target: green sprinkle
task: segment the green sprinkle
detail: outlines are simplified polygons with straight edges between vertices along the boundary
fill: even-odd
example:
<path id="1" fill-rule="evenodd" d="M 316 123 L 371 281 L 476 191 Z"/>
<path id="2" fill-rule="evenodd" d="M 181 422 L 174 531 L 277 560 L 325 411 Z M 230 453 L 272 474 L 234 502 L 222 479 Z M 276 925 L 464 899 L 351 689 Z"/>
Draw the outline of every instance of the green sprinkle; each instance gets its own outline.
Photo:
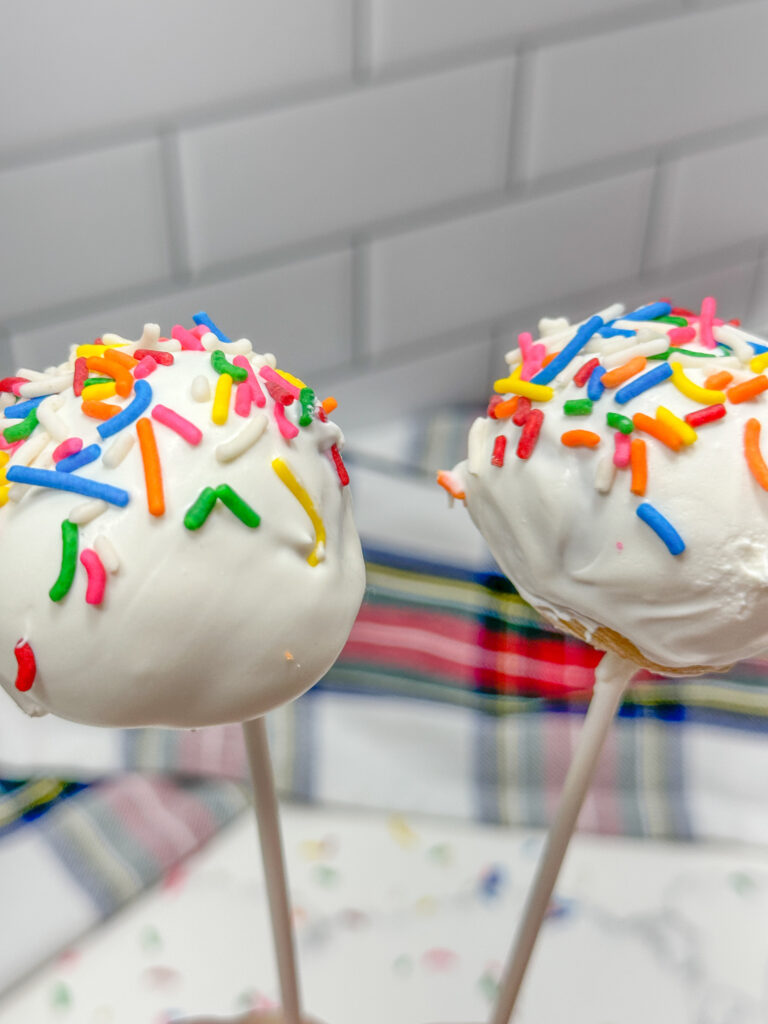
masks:
<path id="1" fill-rule="evenodd" d="M 614 412 L 607 412 L 606 421 L 609 426 L 616 429 L 625 434 L 631 433 L 634 429 L 634 425 L 631 419 L 621 414 Z"/>
<path id="2" fill-rule="evenodd" d="M 593 402 L 588 398 L 576 399 L 565 401 L 563 409 L 564 413 L 571 416 L 580 415 L 588 415 L 592 412 Z"/>
<path id="3" fill-rule="evenodd" d="M 51 991 L 51 1004 L 57 1010 L 67 1010 L 71 1008 L 73 1000 L 70 988 L 63 981 L 57 981 Z"/>
<path id="4" fill-rule="evenodd" d="M 193 504 L 187 511 L 184 518 L 184 524 L 187 529 L 192 530 L 197 530 L 203 525 L 216 503 L 217 497 L 216 491 L 210 487 L 205 487 Z"/>
<path id="5" fill-rule="evenodd" d="M 689 355 L 701 358 L 716 358 L 724 353 L 710 353 L 698 352 L 676 347 L 669 347 L 666 351 L 648 356 L 648 360 L 666 360 L 677 354 L 682 354 Z"/>
<path id="6" fill-rule="evenodd" d="M 655 322 L 667 323 L 682 327 L 687 326 L 689 321 L 684 317 L 670 315 L 666 315 L 656 318 L 655 317 Z"/>
<path id="7" fill-rule="evenodd" d="M 339 872 L 334 868 L 328 865 L 316 864 L 313 869 L 312 874 L 315 882 L 320 886 L 326 888 L 335 886 L 339 880 Z"/>
<path id="8" fill-rule="evenodd" d="M 242 367 L 236 367 L 231 364 L 221 350 L 215 350 L 211 355 L 211 364 L 214 370 L 219 374 L 227 374 L 232 377 L 235 382 L 244 382 L 248 378 L 247 370 Z"/>
<path id="9" fill-rule="evenodd" d="M 76 571 L 78 548 L 78 529 L 77 525 L 66 519 L 61 523 L 62 541 L 62 558 L 59 576 L 48 593 L 52 601 L 59 601 L 68 593 L 72 585 Z"/>
<path id="10" fill-rule="evenodd" d="M 302 413 L 298 422 L 301 427 L 309 426 L 312 422 L 316 397 L 314 392 L 310 387 L 305 387 L 301 389 L 299 398 L 302 409 Z"/>
<path id="11" fill-rule="evenodd" d="M 92 377 L 83 383 L 83 388 L 84 390 L 93 385 L 107 383 L 115 383 L 114 378 L 108 377 Z"/>
<path id="12" fill-rule="evenodd" d="M 3 435 L 6 441 L 11 443 L 28 438 L 31 434 L 38 424 L 37 410 L 33 407 L 24 419 L 3 431 Z"/>
<path id="13" fill-rule="evenodd" d="M 215 496 L 238 518 L 248 527 L 255 528 L 259 526 L 261 520 L 259 515 L 228 485 L 222 484 L 215 490 Z"/>

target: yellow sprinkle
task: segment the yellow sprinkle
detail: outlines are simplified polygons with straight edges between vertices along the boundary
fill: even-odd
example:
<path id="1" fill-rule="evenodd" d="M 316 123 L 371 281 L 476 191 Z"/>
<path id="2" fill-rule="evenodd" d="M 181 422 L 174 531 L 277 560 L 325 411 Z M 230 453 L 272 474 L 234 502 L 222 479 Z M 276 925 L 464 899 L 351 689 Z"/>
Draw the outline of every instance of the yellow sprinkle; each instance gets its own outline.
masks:
<path id="1" fill-rule="evenodd" d="M 226 423 L 228 418 L 233 379 L 229 374 L 220 374 L 216 385 L 213 402 L 212 411 L 212 419 L 215 424 L 222 425 Z"/>
<path id="2" fill-rule="evenodd" d="M 289 383 L 300 389 L 305 388 L 307 385 L 300 379 L 288 372 L 276 368 L 276 373 L 283 377 Z"/>
<path id="3" fill-rule="evenodd" d="M 0 468 L 4 467 L 10 459 L 10 454 L 6 451 L 0 451 Z"/>
<path id="4" fill-rule="evenodd" d="M 76 357 L 104 356 L 105 348 L 117 348 L 126 346 L 124 341 L 119 343 L 108 343 L 103 345 L 85 344 L 78 346 L 76 350 Z"/>
<path id="5" fill-rule="evenodd" d="M 725 392 L 719 390 L 707 389 L 696 384 L 685 375 L 682 366 L 679 362 L 670 362 L 672 373 L 672 382 L 682 394 L 694 401 L 703 405 L 720 404 L 725 402 L 726 398 Z"/>
<path id="6" fill-rule="evenodd" d="M 768 352 L 764 353 L 761 353 L 753 357 L 749 363 L 750 369 L 755 373 L 760 373 L 768 367 Z"/>
<path id="7" fill-rule="evenodd" d="M 0 487 L 0 507 L 6 504 L 8 500 L 9 493 L 11 486 L 10 484 L 5 484 Z"/>
<path id="8" fill-rule="evenodd" d="M 522 368 L 521 364 L 508 377 L 495 380 L 494 389 L 499 394 L 511 393 L 528 398 L 532 401 L 550 401 L 554 395 L 554 389 L 547 385 L 538 385 L 520 379 Z"/>
<path id="9" fill-rule="evenodd" d="M 86 383 L 83 388 L 83 399 L 95 400 L 99 401 L 112 397 L 116 394 L 116 384 L 113 382 L 103 382 L 89 385 Z"/>
<path id="10" fill-rule="evenodd" d="M 684 420 L 677 416 L 664 406 L 658 406 L 656 413 L 656 418 L 661 422 L 672 428 L 679 435 L 684 445 L 691 445 L 697 438 L 697 433 L 692 426 Z"/>
<path id="11" fill-rule="evenodd" d="M 407 849 L 412 848 L 418 844 L 418 837 L 416 833 L 406 820 L 401 815 L 392 815 L 388 821 L 388 829 L 393 840 L 400 846 Z"/>
<path id="12" fill-rule="evenodd" d="M 277 457 L 272 460 L 272 468 L 281 480 L 303 507 L 312 522 L 316 534 L 315 545 L 307 560 L 310 565 L 315 566 L 319 564 L 318 549 L 325 544 L 326 537 L 324 523 L 317 512 L 309 494 L 282 458 Z"/>

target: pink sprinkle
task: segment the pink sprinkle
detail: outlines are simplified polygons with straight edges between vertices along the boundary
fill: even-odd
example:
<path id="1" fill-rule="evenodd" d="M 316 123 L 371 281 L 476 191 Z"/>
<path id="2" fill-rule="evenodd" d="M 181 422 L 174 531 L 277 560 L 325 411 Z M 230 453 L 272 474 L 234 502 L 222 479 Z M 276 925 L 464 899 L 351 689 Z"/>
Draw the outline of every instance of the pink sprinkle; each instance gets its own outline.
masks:
<path id="1" fill-rule="evenodd" d="M 11 391 L 16 397 L 20 397 L 20 387 L 27 381 L 20 379 L 11 384 Z"/>
<path id="2" fill-rule="evenodd" d="M 269 366 L 262 366 L 259 372 L 259 374 L 264 380 L 270 394 L 274 400 L 283 404 L 287 405 L 300 397 L 300 391 Z"/>
<path id="3" fill-rule="evenodd" d="M 77 437 L 71 437 L 60 443 L 51 455 L 55 463 L 67 457 L 80 451 L 83 446 L 83 440 Z"/>
<path id="4" fill-rule="evenodd" d="M 258 407 L 263 408 L 266 404 L 266 398 L 263 392 L 250 362 L 243 354 L 234 356 L 233 365 L 237 366 L 246 370 L 248 374 L 248 382 L 251 386 L 252 396 L 252 400 Z"/>
<path id="5" fill-rule="evenodd" d="M 235 413 L 242 417 L 248 417 L 253 399 L 253 393 L 251 383 L 247 380 L 238 384 L 236 388 L 234 407 Z"/>
<path id="6" fill-rule="evenodd" d="M 106 571 L 97 553 L 91 549 L 84 549 L 80 556 L 80 560 L 86 570 L 88 580 L 85 599 L 87 603 L 94 605 L 100 605 L 103 599 L 106 585 Z"/>
<path id="7" fill-rule="evenodd" d="M 690 326 L 672 328 L 668 333 L 668 339 L 671 346 L 679 346 L 688 343 L 694 339 L 696 332 L 695 328 Z"/>
<path id="8" fill-rule="evenodd" d="M 0 431 L 0 450 L 12 453 L 20 446 L 24 443 L 24 439 L 14 442 L 9 442 L 5 439 L 2 431 Z"/>
<path id="9" fill-rule="evenodd" d="M 437 971 L 451 971 L 458 965 L 459 959 L 458 954 L 451 950 L 443 948 L 432 948 L 423 953 L 421 960 L 422 964 L 425 968 Z"/>
<path id="10" fill-rule="evenodd" d="M 619 551 L 623 551 L 624 546 L 622 541 L 617 541 L 616 543 L 616 547 Z"/>
<path id="11" fill-rule="evenodd" d="M 200 351 L 204 350 L 202 344 L 197 335 L 187 330 L 181 324 L 175 324 L 172 329 L 171 336 L 181 344 L 183 350 L 195 350 Z"/>
<path id="12" fill-rule="evenodd" d="M 205 325 L 198 325 L 192 329 L 190 333 L 191 333 L 199 339 L 203 339 L 201 338 L 208 333 L 210 333 L 210 329 Z"/>
<path id="13" fill-rule="evenodd" d="M 284 406 L 279 402 L 275 402 L 273 407 L 275 419 L 281 434 L 286 440 L 290 440 L 296 436 L 299 432 L 298 428 L 292 423 L 288 421 L 285 415 Z"/>
<path id="14" fill-rule="evenodd" d="M 136 379 L 144 378 L 156 371 L 158 364 L 151 356 L 147 355 L 134 367 L 133 374 Z"/>
<path id="15" fill-rule="evenodd" d="M 708 348 L 715 348 L 716 344 L 712 332 L 713 321 L 716 313 L 716 302 L 715 298 L 711 296 L 707 296 L 702 301 L 699 323 L 700 340 L 703 345 Z"/>
<path id="16" fill-rule="evenodd" d="M 151 411 L 152 418 L 174 431 L 191 445 L 199 444 L 203 436 L 202 431 L 187 419 L 166 406 L 161 404 L 156 404 Z"/>
<path id="17" fill-rule="evenodd" d="M 618 430 L 614 435 L 615 449 L 613 459 L 614 465 L 619 468 L 625 468 L 629 465 L 631 444 L 630 437 Z"/>

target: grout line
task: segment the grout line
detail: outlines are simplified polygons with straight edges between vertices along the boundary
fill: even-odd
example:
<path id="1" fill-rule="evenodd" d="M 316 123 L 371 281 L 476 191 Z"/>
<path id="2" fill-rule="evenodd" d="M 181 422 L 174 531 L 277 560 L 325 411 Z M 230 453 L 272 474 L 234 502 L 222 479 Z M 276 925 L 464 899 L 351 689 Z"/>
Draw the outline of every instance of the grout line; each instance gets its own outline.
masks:
<path id="1" fill-rule="evenodd" d="M 663 196 L 667 181 L 667 166 L 662 160 L 657 159 L 649 192 L 648 209 L 644 233 L 641 242 L 639 257 L 639 277 L 647 271 L 651 256 L 656 249 L 661 224 L 662 204 Z"/>
<path id="2" fill-rule="evenodd" d="M 161 134 L 159 138 L 161 173 L 164 192 L 166 222 L 172 278 L 180 287 L 188 284 L 191 278 L 187 222 L 178 135 L 172 131 Z"/>
<path id="3" fill-rule="evenodd" d="M 353 243 L 351 251 L 350 307 L 350 340 L 351 344 L 350 365 L 355 366 L 363 365 L 371 352 L 370 326 L 370 286 L 367 245 L 358 238 Z"/>
<path id="4" fill-rule="evenodd" d="M 371 0 L 351 0 L 352 6 L 351 10 L 352 28 L 351 34 L 352 54 L 351 64 L 352 72 L 352 79 L 355 84 L 360 85 L 370 82 L 372 77 L 373 51 L 373 13 Z"/>
<path id="5" fill-rule="evenodd" d="M 526 162 L 532 134 L 531 130 L 533 109 L 533 76 L 535 51 L 519 52 L 516 57 L 513 74 L 507 162 L 506 191 L 510 192 L 516 184 L 526 179 Z"/>

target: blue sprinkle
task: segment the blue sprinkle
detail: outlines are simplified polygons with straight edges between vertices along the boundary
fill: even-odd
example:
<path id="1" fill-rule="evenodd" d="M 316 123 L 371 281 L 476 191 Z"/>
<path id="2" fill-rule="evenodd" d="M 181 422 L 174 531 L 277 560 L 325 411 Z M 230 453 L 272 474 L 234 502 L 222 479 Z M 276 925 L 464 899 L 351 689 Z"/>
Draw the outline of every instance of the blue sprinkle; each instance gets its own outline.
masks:
<path id="1" fill-rule="evenodd" d="M 152 399 L 152 388 L 146 380 L 138 379 L 134 385 L 135 396 L 131 403 L 110 419 L 100 424 L 97 429 L 102 439 L 107 439 L 137 420 L 148 407 Z"/>
<path id="2" fill-rule="evenodd" d="M 638 320 L 642 321 L 655 319 L 662 316 L 666 316 L 670 314 L 672 308 L 670 303 L 664 302 L 654 302 L 641 307 L 619 318 L 625 320 Z"/>
<path id="3" fill-rule="evenodd" d="M 57 472 L 72 472 L 98 459 L 101 453 L 101 447 L 94 443 L 62 459 L 57 463 L 55 468 Z"/>
<path id="4" fill-rule="evenodd" d="M 531 382 L 537 384 L 549 384 L 571 361 L 589 341 L 592 337 L 603 325 L 602 319 L 598 316 L 593 316 L 581 326 L 571 340 L 551 362 L 534 376 Z"/>
<path id="5" fill-rule="evenodd" d="M 40 396 L 16 404 L 5 408 L 4 412 L 7 419 L 24 419 L 32 409 L 37 408 L 46 396 Z"/>
<path id="6" fill-rule="evenodd" d="M 506 880 L 504 868 L 496 865 L 492 865 L 480 876 L 478 888 L 480 897 L 491 900 L 498 898 Z"/>
<path id="7" fill-rule="evenodd" d="M 616 392 L 614 398 L 619 404 L 625 404 L 638 395 L 672 376 L 672 368 L 668 362 L 662 362 L 651 370 L 638 377 L 631 380 Z"/>
<path id="8" fill-rule="evenodd" d="M 760 354 L 768 352 L 768 347 L 753 341 L 748 342 L 752 348 L 755 354 Z"/>
<path id="9" fill-rule="evenodd" d="M 91 498 L 100 499 L 123 508 L 130 499 L 129 493 L 122 489 L 71 473 L 40 469 L 18 465 L 13 465 L 6 472 L 7 481 L 78 493 Z"/>
<path id="10" fill-rule="evenodd" d="M 609 338 L 617 336 L 628 337 L 635 337 L 637 332 L 631 329 L 614 327 L 613 324 L 616 321 L 611 321 L 598 332 L 603 338 Z"/>
<path id="11" fill-rule="evenodd" d="M 605 389 L 601 379 L 607 370 L 602 366 L 596 366 L 591 373 L 587 383 L 587 397 L 594 402 L 599 400 L 602 396 Z"/>
<path id="12" fill-rule="evenodd" d="M 194 322 L 198 325 L 204 325 L 223 343 L 231 344 L 231 340 L 221 330 L 210 318 L 207 313 L 201 311 L 193 316 Z"/>
<path id="13" fill-rule="evenodd" d="M 642 502 L 636 509 L 637 516 L 654 530 L 667 547 L 670 553 L 675 556 L 681 554 L 685 549 L 685 544 L 680 535 L 668 520 L 650 503 Z"/>

